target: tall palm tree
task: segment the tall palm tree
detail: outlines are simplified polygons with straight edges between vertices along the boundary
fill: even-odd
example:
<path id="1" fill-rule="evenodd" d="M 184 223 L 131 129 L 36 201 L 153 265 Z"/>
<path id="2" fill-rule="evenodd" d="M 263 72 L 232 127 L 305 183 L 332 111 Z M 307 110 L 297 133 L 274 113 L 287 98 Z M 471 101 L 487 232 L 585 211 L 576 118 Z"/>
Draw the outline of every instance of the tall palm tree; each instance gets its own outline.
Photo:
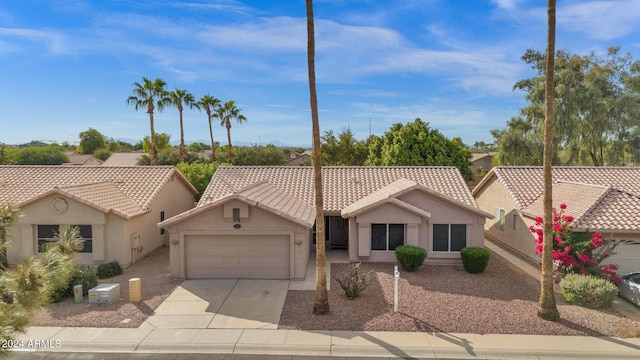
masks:
<path id="1" fill-rule="evenodd" d="M 330 308 L 328 298 L 326 271 L 325 240 L 325 230 L 323 206 L 322 171 L 322 161 L 320 143 L 320 135 L 315 76 L 315 39 L 314 30 L 313 7 L 312 0 L 306 0 L 306 9 L 308 40 L 308 71 L 310 95 L 310 101 L 312 120 L 313 151 L 314 167 L 315 197 L 316 221 L 316 287 L 313 310 L 313 314 L 328 314 Z"/>
<path id="2" fill-rule="evenodd" d="M 166 106 L 170 104 L 170 99 L 166 90 L 165 91 L 166 82 L 159 78 L 157 78 L 153 81 L 143 76 L 143 83 L 135 82 L 134 83 L 133 95 L 127 98 L 127 104 L 133 104 L 136 110 L 142 108 L 146 108 L 149 115 L 151 136 L 150 134 L 151 144 L 151 165 L 157 165 L 157 151 L 155 141 L 154 118 L 154 111 L 162 112 Z"/>
<path id="3" fill-rule="evenodd" d="M 537 316 L 545 320 L 556 321 L 560 318 L 555 299 L 553 287 L 553 234 L 552 195 L 552 149 L 554 134 L 554 98 L 555 42 L 556 10 L 556 0 L 548 0 L 548 33 L 545 70 L 545 108 L 543 174 L 544 187 L 543 196 L 544 215 L 543 228 L 543 248 L 542 255 L 541 288 Z"/>
<path id="4" fill-rule="evenodd" d="M 216 160 L 215 149 L 215 145 L 213 136 L 212 125 L 212 119 L 214 115 L 213 111 L 220 106 L 221 103 L 220 100 L 208 94 L 202 97 L 198 102 L 199 106 L 203 108 L 207 115 L 210 135 L 211 145 L 211 159 L 214 163 Z"/>
<path id="5" fill-rule="evenodd" d="M 227 102 L 222 105 L 218 105 L 214 116 L 220 120 L 220 125 L 225 126 L 227 130 L 228 146 L 228 162 L 231 163 L 232 161 L 232 146 L 230 133 L 231 127 L 231 120 L 235 118 L 238 123 L 241 123 L 247 120 L 245 116 L 240 113 L 241 109 L 237 108 L 234 101 L 232 100 Z"/>
<path id="6" fill-rule="evenodd" d="M 168 93 L 172 105 L 177 108 L 179 112 L 180 132 L 179 160 L 180 163 L 184 162 L 185 149 L 184 138 L 183 115 L 184 105 L 189 106 L 190 109 L 197 108 L 199 109 L 199 106 L 194 97 L 191 93 L 186 90 L 176 88 L 173 92 Z"/>

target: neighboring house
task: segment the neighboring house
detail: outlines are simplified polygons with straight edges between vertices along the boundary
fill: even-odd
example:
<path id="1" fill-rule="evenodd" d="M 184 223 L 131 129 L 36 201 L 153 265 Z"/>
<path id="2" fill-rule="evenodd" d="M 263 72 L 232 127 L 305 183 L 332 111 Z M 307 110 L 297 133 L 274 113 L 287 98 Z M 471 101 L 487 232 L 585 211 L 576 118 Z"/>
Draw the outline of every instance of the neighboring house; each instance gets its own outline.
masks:
<path id="1" fill-rule="evenodd" d="M 472 153 L 471 164 L 470 168 L 472 172 L 476 176 L 482 172 L 488 172 L 492 167 L 493 153 Z"/>
<path id="2" fill-rule="evenodd" d="M 600 232 L 605 239 L 619 242 L 615 255 L 607 261 L 619 265 L 619 274 L 640 270 L 640 168 L 628 167 L 553 167 L 553 206 L 557 208 L 562 202 L 567 205 L 566 213 L 576 218 L 571 226 L 576 231 Z M 542 199 L 543 189 L 542 167 L 494 167 L 473 190 L 473 194 L 481 209 L 495 214 L 495 221 L 489 221 L 484 225 L 487 238 L 494 240 L 537 262 L 541 259 L 535 253 L 534 237 L 529 230 L 529 226 L 534 225 L 536 217 L 543 215 Z"/>
<path id="3" fill-rule="evenodd" d="M 91 154 L 78 154 L 74 152 L 65 152 L 70 162 L 63 164 L 66 165 L 100 165 L 104 162 Z"/>
<path id="4" fill-rule="evenodd" d="M 78 226 L 85 243 L 76 260 L 80 264 L 93 265 L 115 260 L 125 267 L 151 251 L 169 243 L 166 231 L 157 228 L 158 222 L 193 208 L 196 190 L 182 174 L 172 166 L 123 167 L 84 166 L 0 166 L 0 203 L 11 203 L 20 208 L 22 216 L 18 220 L 18 224 L 11 229 L 12 240 L 7 252 L 9 263 L 14 263 L 22 256 L 37 255 L 42 245 L 51 240 L 54 234 L 71 225 Z"/>
<path id="5" fill-rule="evenodd" d="M 285 156 L 285 162 L 287 166 L 298 166 L 302 165 L 306 162 L 311 158 L 312 152 L 309 150 L 307 150 L 301 153 L 294 151 L 292 151 L 286 155 Z"/>
<path id="6" fill-rule="evenodd" d="M 134 166 L 138 165 L 138 160 L 145 154 L 142 152 L 115 152 L 110 155 L 102 164 L 104 166 Z"/>
<path id="7" fill-rule="evenodd" d="M 236 278 L 303 279 L 309 257 L 314 248 L 315 203 L 314 171 L 312 167 L 250 166 L 218 168 L 196 208 L 162 222 L 159 226 L 167 229 L 170 235 L 171 276 L 187 278 Z M 458 169 L 454 167 L 323 167 L 323 184 L 325 220 L 325 240 L 328 248 L 348 248 L 350 261 L 395 262 L 394 248 L 405 243 L 427 248 L 428 256 L 425 263 L 460 263 L 459 249 L 468 246 L 483 246 L 485 219 L 493 216 L 478 208 Z"/>

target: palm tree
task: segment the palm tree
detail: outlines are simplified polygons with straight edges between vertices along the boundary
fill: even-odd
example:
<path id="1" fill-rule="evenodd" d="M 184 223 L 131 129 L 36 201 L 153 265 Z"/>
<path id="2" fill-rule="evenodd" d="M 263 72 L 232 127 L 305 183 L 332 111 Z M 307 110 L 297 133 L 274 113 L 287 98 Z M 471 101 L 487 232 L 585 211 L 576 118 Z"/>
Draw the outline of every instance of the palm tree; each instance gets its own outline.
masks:
<path id="1" fill-rule="evenodd" d="M 313 310 L 313 314 L 328 314 L 330 309 L 328 298 L 326 271 L 325 242 L 325 230 L 323 206 L 322 171 L 321 163 L 322 163 L 318 112 L 316 88 L 315 71 L 315 42 L 313 12 L 313 5 L 312 0 L 306 0 L 306 8 L 308 39 L 308 71 L 312 120 L 313 151 L 314 167 L 315 197 L 316 221 L 316 287 Z"/>
<path id="2" fill-rule="evenodd" d="M 127 98 L 127 104 L 134 104 L 136 110 L 142 108 L 146 108 L 149 115 L 151 136 L 151 150 L 151 165 L 157 165 L 157 151 L 155 143 L 154 116 L 154 109 L 161 113 L 164 109 L 164 107 L 170 104 L 170 99 L 165 89 L 166 82 L 159 78 L 152 81 L 144 76 L 142 84 L 138 82 L 134 83 L 133 95 Z"/>
<path id="3" fill-rule="evenodd" d="M 14 226 L 17 222 L 20 215 L 20 210 L 16 207 L 9 203 L 4 204 L 0 204 L 0 274 L 4 268 L 5 269 L 8 264 L 6 254 L 6 249 L 9 244 L 11 239 L 9 229 Z"/>
<path id="4" fill-rule="evenodd" d="M 214 163 L 216 160 L 215 149 L 215 145 L 213 136 L 212 125 L 212 119 L 214 116 L 213 111 L 221 105 L 220 100 L 207 94 L 200 99 L 198 103 L 205 111 L 207 115 L 211 142 L 211 159 Z"/>
<path id="5" fill-rule="evenodd" d="M 560 318 L 555 299 L 553 287 L 553 240 L 552 190 L 552 170 L 553 152 L 552 148 L 554 135 L 554 88 L 555 46 L 556 4 L 555 0 L 548 0 L 548 41 L 546 55 L 545 82 L 545 106 L 543 176 L 544 185 L 543 200 L 544 211 L 543 232 L 543 245 L 541 279 L 541 291 L 537 316 L 545 320 L 556 321 Z"/>
<path id="6" fill-rule="evenodd" d="M 232 146 L 230 133 L 231 127 L 231 120 L 235 118 L 238 123 L 241 123 L 247 120 L 245 116 L 240 114 L 241 109 L 237 108 L 234 101 L 232 100 L 227 102 L 222 105 L 218 105 L 214 116 L 220 120 L 220 125 L 225 126 L 227 130 L 228 146 L 228 160 L 230 164 L 232 161 Z"/>
<path id="7" fill-rule="evenodd" d="M 194 97 L 191 93 L 186 90 L 176 88 L 173 92 L 169 92 L 168 94 L 170 98 L 171 105 L 175 106 L 179 110 L 180 133 L 179 160 L 180 163 L 184 162 L 185 147 L 184 140 L 183 113 L 184 106 L 182 105 L 187 105 L 191 109 L 195 108 L 199 109 L 199 106 Z"/>

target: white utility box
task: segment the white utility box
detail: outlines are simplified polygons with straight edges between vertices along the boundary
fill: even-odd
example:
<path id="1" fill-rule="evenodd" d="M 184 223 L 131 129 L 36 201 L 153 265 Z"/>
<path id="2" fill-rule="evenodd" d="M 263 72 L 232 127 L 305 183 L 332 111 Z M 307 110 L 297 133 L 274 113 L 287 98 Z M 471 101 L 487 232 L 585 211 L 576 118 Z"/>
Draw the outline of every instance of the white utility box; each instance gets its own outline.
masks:
<path id="1" fill-rule="evenodd" d="M 108 305 L 112 304 L 116 302 L 120 299 L 120 284 L 101 284 L 89 290 L 88 295 L 89 301 L 89 305 Z"/>

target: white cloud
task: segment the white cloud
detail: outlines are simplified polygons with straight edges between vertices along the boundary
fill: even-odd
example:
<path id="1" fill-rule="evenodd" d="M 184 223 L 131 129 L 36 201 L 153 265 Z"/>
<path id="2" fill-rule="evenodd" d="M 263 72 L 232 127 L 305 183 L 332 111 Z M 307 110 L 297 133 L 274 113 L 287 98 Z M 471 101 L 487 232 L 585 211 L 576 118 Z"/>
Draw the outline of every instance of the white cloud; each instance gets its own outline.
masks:
<path id="1" fill-rule="evenodd" d="M 503 9 L 511 10 L 516 8 L 519 3 L 523 1 L 521 0 L 491 0 L 491 2 L 495 4 L 498 8 Z"/>
<path id="2" fill-rule="evenodd" d="M 558 20 L 558 26 L 563 26 L 567 31 L 584 33 L 591 38 L 601 40 L 611 40 L 625 36 L 640 30 L 640 0 L 621 0 L 617 1 L 590 1 L 570 2 L 559 6 L 556 13 Z"/>

